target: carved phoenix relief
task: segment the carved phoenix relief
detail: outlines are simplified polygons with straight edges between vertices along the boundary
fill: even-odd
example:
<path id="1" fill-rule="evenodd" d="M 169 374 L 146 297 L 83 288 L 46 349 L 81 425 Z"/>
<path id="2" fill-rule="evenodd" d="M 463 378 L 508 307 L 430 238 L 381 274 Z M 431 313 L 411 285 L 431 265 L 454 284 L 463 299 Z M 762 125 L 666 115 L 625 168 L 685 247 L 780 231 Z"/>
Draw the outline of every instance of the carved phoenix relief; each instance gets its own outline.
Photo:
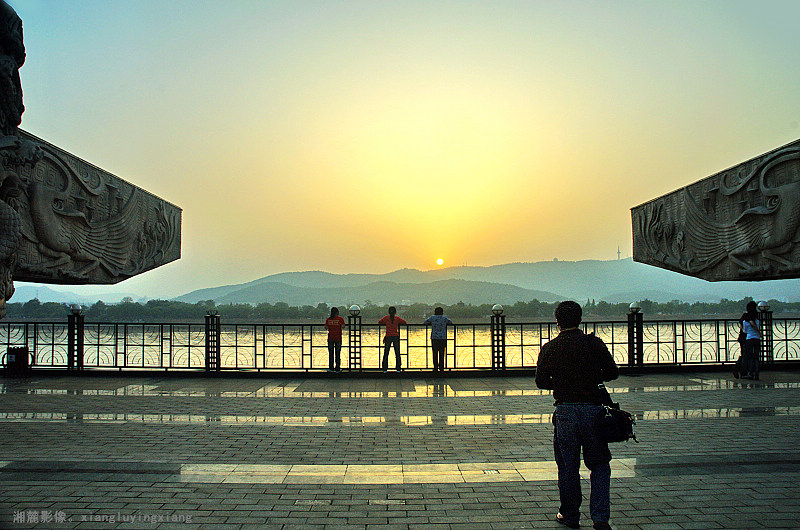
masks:
<path id="1" fill-rule="evenodd" d="M 757 280 L 800 277 L 800 156 L 800 140 L 640 206 L 632 210 L 635 260 L 713 281 L 726 280 Z"/>
<path id="2" fill-rule="evenodd" d="M 22 176 L 26 199 L 19 210 L 22 222 L 19 262 L 15 276 L 33 281 L 46 281 L 56 283 L 114 283 L 179 257 L 180 239 L 180 209 L 95 167 L 38 140 L 44 155 L 30 173 Z"/>

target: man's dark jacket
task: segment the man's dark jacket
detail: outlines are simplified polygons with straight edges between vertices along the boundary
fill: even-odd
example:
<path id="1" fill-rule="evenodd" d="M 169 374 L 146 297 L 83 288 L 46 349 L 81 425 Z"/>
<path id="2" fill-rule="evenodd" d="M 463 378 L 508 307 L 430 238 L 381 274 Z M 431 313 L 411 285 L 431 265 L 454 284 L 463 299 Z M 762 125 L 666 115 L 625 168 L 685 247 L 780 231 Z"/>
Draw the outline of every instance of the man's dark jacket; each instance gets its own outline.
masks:
<path id="1" fill-rule="evenodd" d="M 593 334 L 585 334 L 579 329 L 569 329 L 563 331 L 555 338 L 542 347 L 537 364 L 536 383 L 539 388 L 552 390 L 556 404 L 563 403 L 583 403 L 604 404 L 603 396 L 597 387 L 600 382 L 616 379 L 619 374 L 618 368 L 604 342 Z"/>

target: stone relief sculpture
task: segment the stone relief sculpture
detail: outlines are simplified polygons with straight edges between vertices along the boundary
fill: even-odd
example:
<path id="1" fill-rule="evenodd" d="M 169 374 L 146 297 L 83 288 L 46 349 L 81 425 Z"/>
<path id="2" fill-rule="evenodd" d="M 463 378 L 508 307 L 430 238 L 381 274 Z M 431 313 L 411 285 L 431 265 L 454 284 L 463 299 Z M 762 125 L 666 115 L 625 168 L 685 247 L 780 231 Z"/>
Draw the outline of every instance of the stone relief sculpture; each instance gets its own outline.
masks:
<path id="1" fill-rule="evenodd" d="M 25 60 L 21 19 L 5 1 L 0 0 L 0 162 L 2 169 L 0 176 L 0 319 L 5 315 L 5 303 L 14 294 L 13 280 L 68 284 L 114 283 L 179 258 L 181 213 L 179 208 L 49 143 L 19 129 L 24 110 L 19 70 Z"/>
<path id="2" fill-rule="evenodd" d="M 179 258 L 180 242 L 180 209 L 136 187 L 41 140 L 22 132 L 23 136 L 37 145 L 43 153 L 41 159 L 29 171 L 22 171 L 21 178 L 24 200 L 20 202 L 18 211 L 21 221 L 21 240 L 17 251 L 18 259 L 16 276 L 31 281 L 59 283 L 114 283 Z"/>
<path id="3" fill-rule="evenodd" d="M 634 260 L 713 281 L 728 280 L 758 280 L 800 277 L 800 147 L 799 140 L 632 209 Z"/>

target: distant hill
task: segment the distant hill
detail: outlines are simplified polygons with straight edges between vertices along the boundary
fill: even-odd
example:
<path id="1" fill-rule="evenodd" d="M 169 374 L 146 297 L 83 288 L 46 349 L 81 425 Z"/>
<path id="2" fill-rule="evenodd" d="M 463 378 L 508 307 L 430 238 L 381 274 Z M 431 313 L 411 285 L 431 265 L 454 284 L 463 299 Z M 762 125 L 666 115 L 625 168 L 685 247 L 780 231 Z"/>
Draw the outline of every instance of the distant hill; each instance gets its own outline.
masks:
<path id="1" fill-rule="evenodd" d="M 767 300 L 800 301 L 800 279 L 762 282 L 709 282 L 624 259 L 605 261 L 589 260 L 572 262 L 558 261 L 507 264 L 485 267 L 453 267 L 426 271 L 403 269 L 384 274 L 334 274 L 321 271 L 291 272 L 276 274 L 242 284 L 197 290 L 176 299 L 190 303 L 211 299 L 219 303 L 237 303 L 284 302 L 290 305 L 315 305 L 321 302 L 341 304 L 369 300 L 375 303 L 421 302 L 426 303 L 509 303 L 532 300 L 551 301 L 569 298 L 581 301 L 591 299 L 613 302 L 639 301 L 646 298 L 658 302 L 677 300 L 689 302 L 740 299 L 746 296 Z"/>
<path id="2" fill-rule="evenodd" d="M 106 303 L 117 303 L 126 297 L 130 297 L 137 301 L 138 297 L 130 293 L 110 293 L 99 296 L 91 296 L 79 294 L 71 291 L 56 291 L 45 286 L 36 284 L 30 285 L 25 282 L 15 282 L 15 291 L 14 295 L 10 301 L 12 303 L 23 303 L 33 299 L 38 299 L 41 303 L 50 302 L 73 304 L 94 304 L 99 298 Z"/>
<path id="3" fill-rule="evenodd" d="M 191 303 L 211 299 L 219 304 L 238 303 L 284 302 L 290 305 L 316 305 L 321 302 L 332 304 L 361 303 L 367 300 L 377 304 L 433 303 L 510 303 L 535 299 L 547 302 L 565 299 L 583 300 L 592 299 L 613 302 L 629 302 L 647 299 L 659 302 L 678 300 L 686 302 L 716 302 L 723 298 L 737 300 L 747 296 L 760 300 L 800 301 L 800 279 L 759 282 L 709 282 L 624 259 L 607 261 L 552 261 L 532 263 L 514 263 L 485 267 L 453 267 L 430 270 L 402 269 L 383 274 L 335 274 L 322 271 L 288 272 L 271 275 L 245 283 L 196 290 L 175 299 Z M 92 304 L 100 298 L 107 303 L 116 303 L 128 295 L 138 301 L 147 301 L 133 293 L 119 293 L 91 296 L 53 290 L 43 285 L 18 282 L 12 302 L 24 302 L 37 297 L 42 302 Z"/>
<path id="4" fill-rule="evenodd" d="M 759 299 L 775 299 L 789 301 L 800 301 L 800 279 L 759 282 L 710 282 L 639 263 L 629 259 L 603 261 L 589 260 L 573 262 L 555 261 L 532 263 L 517 263 L 485 267 L 463 267 L 453 273 L 454 277 L 469 279 L 481 277 L 530 289 L 541 289 L 562 294 L 576 300 L 596 299 L 611 302 L 638 301 L 647 298 L 654 301 L 664 302 L 678 300 L 690 302 L 699 301 L 718 301 L 723 298 L 738 299 L 749 296 Z"/>
<path id="5" fill-rule="evenodd" d="M 519 300 L 531 300 L 535 298 L 544 301 L 555 301 L 563 298 L 555 293 L 527 289 L 512 285 L 456 279 L 451 279 L 422 283 L 401 283 L 390 281 L 375 281 L 361 285 L 341 285 L 330 287 L 317 287 L 325 283 L 315 283 L 316 287 L 298 286 L 280 282 L 268 281 L 246 284 L 242 289 L 234 289 L 217 296 L 209 296 L 219 292 L 215 290 L 202 290 L 183 296 L 177 300 L 194 303 L 200 300 L 214 299 L 218 304 L 239 303 L 270 303 L 283 302 L 292 306 L 315 305 L 322 302 L 336 304 L 364 303 L 368 301 L 377 304 L 409 304 L 414 302 L 453 304 L 460 302 L 476 305 L 490 302 L 495 303 L 511 304 Z M 307 278 L 303 278 L 297 282 L 305 285 Z"/>

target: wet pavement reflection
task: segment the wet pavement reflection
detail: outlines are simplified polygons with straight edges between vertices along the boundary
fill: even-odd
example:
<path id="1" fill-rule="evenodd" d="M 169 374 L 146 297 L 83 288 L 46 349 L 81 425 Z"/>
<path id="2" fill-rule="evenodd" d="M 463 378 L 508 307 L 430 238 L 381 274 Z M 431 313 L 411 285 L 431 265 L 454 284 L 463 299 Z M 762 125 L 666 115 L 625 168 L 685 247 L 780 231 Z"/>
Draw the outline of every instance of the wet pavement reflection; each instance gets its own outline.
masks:
<path id="1" fill-rule="evenodd" d="M 529 388 L 509 388 L 475 389 L 469 386 L 490 386 L 494 382 L 503 380 L 495 378 L 471 385 L 457 379 L 436 381 L 418 380 L 404 380 L 399 386 L 409 388 L 396 390 L 390 388 L 397 385 L 398 380 L 386 379 L 365 383 L 360 379 L 345 380 L 325 379 L 258 382 L 257 386 L 234 378 L 220 386 L 213 378 L 200 383 L 195 382 L 169 381 L 165 383 L 115 383 L 111 380 L 92 389 L 89 381 L 79 380 L 72 383 L 45 379 L 7 380 L 0 384 L 0 394 L 11 393 L 21 393 L 39 395 L 129 396 L 155 397 L 160 396 L 180 397 L 325 398 L 353 399 L 358 398 L 492 397 L 516 397 L 549 395 L 550 391 L 535 388 L 532 378 L 527 377 Z M 800 389 L 800 382 L 778 382 L 741 380 L 722 378 L 690 378 L 688 383 L 664 385 L 635 385 L 635 379 L 630 386 L 620 386 L 619 381 L 607 384 L 608 391 L 613 394 L 638 393 L 715 391 L 737 389 Z M 380 390 L 359 387 L 388 387 Z"/>

